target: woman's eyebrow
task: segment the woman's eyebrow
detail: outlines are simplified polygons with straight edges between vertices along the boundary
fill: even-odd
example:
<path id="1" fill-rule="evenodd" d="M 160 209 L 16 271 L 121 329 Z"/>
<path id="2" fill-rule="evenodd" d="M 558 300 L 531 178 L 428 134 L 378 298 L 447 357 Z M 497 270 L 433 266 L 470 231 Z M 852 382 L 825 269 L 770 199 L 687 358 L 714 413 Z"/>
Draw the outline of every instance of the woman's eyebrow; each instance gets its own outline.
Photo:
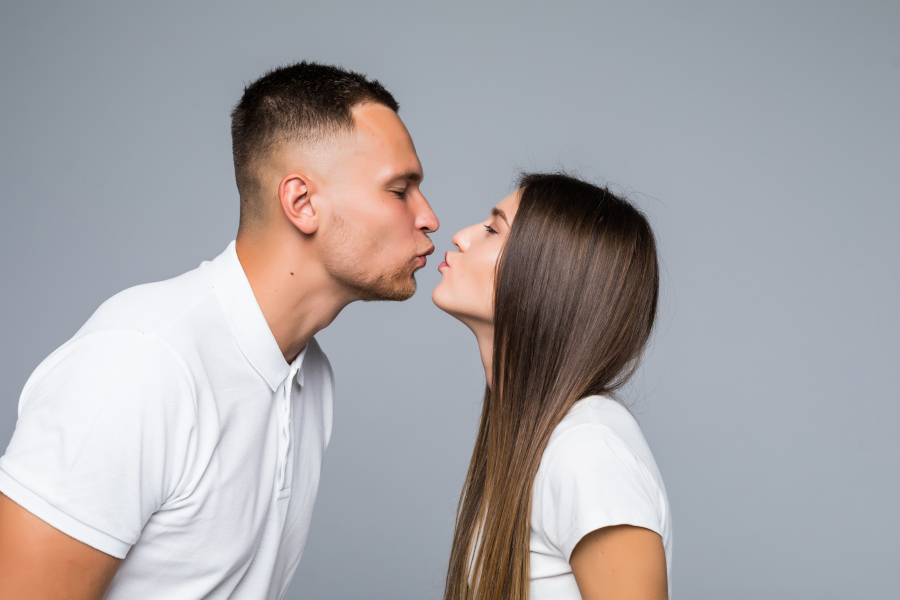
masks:
<path id="1" fill-rule="evenodd" d="M 492 209 L 491 214 L 493 216 L 501 218 L 509 227 L 509 222 L 504 212 L 496 207 Z"/>

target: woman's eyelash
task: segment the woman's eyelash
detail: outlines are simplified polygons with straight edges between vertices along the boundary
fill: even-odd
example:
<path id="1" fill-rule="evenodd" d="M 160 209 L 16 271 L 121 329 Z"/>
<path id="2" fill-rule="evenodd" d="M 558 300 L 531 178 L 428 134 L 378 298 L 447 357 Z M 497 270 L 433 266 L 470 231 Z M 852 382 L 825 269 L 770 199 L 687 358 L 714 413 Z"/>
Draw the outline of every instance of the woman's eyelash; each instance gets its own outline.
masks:
<path id="1" fill-rule="evenodd" d="M 405 198 L 406 194 L 406 190 L 401 191 L 395 190 L 390 191 L 396 196 L 401 199 Z"/>
<path id="2" fill-rule="evenodd" d="M 492 234 L 496 234 L 499 233 L 495 230 L 489 225 L 484 225 L 485 229 L 490 233 Z"/>

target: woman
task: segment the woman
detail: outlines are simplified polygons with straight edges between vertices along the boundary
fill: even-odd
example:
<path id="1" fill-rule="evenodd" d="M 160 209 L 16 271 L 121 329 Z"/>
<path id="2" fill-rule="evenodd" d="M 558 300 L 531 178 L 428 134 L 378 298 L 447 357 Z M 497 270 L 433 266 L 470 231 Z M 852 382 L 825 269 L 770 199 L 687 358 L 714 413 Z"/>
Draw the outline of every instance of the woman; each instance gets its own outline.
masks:
<path id="1" fill-rule="evenodd" d="M 432 294 L 436 305 L 470 327 L 477 339 L 487 379 L 481 423 L 459 506 L 444 600 L 552 600 L 616 598 L 662 599 L 668 596 L 668 568 L 671 556 L 671 520 L 664 485 L 634 417 L 611 396 L 635 372 L 655 320 L 659 279 L 654 235 L 645 217 L 626 201 L 606 190 L 558 173 L 524 175 L 519 190 L 498 203 L 487 220 L 458 232 L 452 240 L 459 252 L 448 252 L 441 266 L 442 280 Z"/>

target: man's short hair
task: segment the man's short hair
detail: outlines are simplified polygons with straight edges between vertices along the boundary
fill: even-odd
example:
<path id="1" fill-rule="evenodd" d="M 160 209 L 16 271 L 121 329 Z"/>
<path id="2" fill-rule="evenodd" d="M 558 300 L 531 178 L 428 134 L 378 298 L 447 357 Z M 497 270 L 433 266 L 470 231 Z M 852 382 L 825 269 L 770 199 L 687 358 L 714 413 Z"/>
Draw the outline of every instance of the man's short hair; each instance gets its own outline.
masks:
<path id="1" fill-rule="evenodd" d="M 352 109 L 358 105 L 371 102 L 384 105 L 397 112 L 400 107 L 391 94 L 376 80 L 370 80 L 365 75 L 333 66 L 304 61 L 296 64 L 275 69 L 246 86 L 242 97 L 231 113 L 233 154 L 236 181 L 240 197 L 240 229 L 265 219 L 265 200 L 262 196 L 261 168 L 275 145 L 287 143 L 313 143 L 330 135 L 353 129 Z"/>

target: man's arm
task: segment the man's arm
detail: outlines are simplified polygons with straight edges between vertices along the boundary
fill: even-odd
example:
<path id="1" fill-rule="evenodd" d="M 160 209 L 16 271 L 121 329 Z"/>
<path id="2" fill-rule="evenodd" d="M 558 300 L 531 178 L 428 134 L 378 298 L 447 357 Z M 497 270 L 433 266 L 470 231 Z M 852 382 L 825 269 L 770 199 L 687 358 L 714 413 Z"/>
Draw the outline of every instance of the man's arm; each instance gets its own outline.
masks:
<path id="1" fill-rule="evenodd" d="M 660 535 L 648 529 L 626 525 L 620 525 L 595 530 L 581 539 L 574 549 L 570 559 L 570 565 L 583 600 L 664 600 L 668 598 L 665 550 Z"/>
<path id="2" fill-rule="evenodd" d="M 4 600 L 55 600 L 63 598 L 74 600 L 99 600 L 103 598 L 119 566 L 121 560 L 91 547 L 57 530 L 0 493 L 0 593 Z"/>

